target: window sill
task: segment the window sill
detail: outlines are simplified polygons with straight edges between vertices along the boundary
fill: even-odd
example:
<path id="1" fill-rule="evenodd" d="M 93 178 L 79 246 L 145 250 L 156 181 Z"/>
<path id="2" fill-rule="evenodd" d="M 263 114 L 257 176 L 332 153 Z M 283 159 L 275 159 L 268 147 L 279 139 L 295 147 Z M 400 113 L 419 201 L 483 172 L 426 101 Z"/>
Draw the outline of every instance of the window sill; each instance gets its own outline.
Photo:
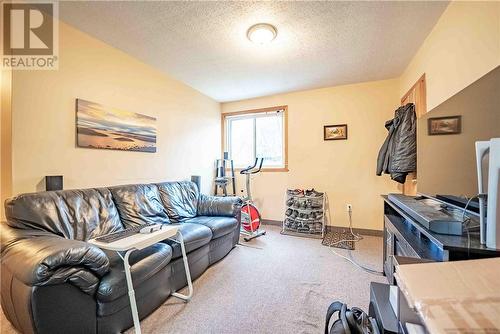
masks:
<path id="1" fill-rule="evenodd" d="M 261 172 L 288 172 L 289 170 L 289 169 L 285 167 L 283 168 L 263 168 L 262 167 Z"/>
<path id="2" fill-rule="evenodd" d="M 262 168 L 260 172 L 289 172 L 289 169 L 286 167 L 282 167 L 284 168 Z M 240 171 L 244 169 L 245 168 L 234 168 L 235 173 L 239 173 Z M 226 171 L 230 171 L 230 168 L 226 168 Z"/>

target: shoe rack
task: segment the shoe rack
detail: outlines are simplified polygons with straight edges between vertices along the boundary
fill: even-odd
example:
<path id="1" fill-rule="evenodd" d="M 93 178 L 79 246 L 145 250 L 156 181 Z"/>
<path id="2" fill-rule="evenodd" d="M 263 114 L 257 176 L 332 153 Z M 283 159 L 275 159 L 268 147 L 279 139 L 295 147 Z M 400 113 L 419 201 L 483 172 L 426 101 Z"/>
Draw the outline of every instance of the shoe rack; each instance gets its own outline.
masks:
<path id="1" fill-rule="evenodd" d="M 285 198 L 285 211 L 282 229 L 282 234 L 291 234 L 295 235 L 299 234 L 321 236 L 322 238 L 324 234 L 325 200 L 325 194 L 314 190 L 315 189 L 308 190 L 296 189 L 294 190 L 287 190 Z"/>

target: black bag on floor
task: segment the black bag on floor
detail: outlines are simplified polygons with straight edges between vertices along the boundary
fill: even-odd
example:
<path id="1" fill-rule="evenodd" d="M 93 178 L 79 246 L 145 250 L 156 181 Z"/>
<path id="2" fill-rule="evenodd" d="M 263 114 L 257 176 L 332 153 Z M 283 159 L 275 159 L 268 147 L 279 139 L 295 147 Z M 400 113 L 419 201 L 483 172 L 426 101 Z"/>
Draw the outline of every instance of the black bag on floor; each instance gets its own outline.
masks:
<path id="1" fill-rule="evenodd" d="M 362 310 L 356 307 L 348 309 L 346 304 L 336 301 L 329 306 L 327 312 L 325 326 L 325 334 L 379 334 L 379 332 L 375 319 L 370 317 Z M 330 326 L 330 323 L 335 313 L 338 312 L 338 316 Z"/>

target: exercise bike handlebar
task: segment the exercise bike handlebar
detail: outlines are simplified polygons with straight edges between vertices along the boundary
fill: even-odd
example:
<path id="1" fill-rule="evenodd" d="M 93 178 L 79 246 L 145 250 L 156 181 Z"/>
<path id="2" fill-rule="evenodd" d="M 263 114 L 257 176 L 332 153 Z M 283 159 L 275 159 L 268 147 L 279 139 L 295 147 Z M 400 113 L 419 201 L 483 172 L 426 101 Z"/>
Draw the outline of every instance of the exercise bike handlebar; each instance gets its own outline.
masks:
<path id="1" fill-rule="evenodd" d="M 254 164 L 240 171 L 240 174 L 255 174 L 261 171 L 261 170 L 263 163 L 264 158 L 256 158 Z M 259 165 L 258 167 L 256 166 Z M 260 163 L 259 161 L 260 159 Z"/>

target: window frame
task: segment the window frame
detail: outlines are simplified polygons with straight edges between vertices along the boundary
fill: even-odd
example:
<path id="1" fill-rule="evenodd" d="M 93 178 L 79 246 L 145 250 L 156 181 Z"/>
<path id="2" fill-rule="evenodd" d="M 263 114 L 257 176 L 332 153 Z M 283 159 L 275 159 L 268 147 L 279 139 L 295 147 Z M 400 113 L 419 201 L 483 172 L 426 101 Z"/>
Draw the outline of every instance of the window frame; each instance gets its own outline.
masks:
<path id="1" fill-rule="evenodd" d="M 279 110 L 283 110 L 283 149 L 284 163 L 283 167 L 264 167 L 260 170 L 263 172 L 289 172 L 288 165 L 288 105 L 282 105 L 284 106 L 279 106 L 247 110 L 233 112 L 221 113 L 221 157 L 223 157 L 224 153 L 227 149 L 227 130 L 226 132 L 227 117 L 249 115 L 253 114 L 275 112 Z M 244 168 L 235 168 L 235 171 L 239 171 Z"/>

